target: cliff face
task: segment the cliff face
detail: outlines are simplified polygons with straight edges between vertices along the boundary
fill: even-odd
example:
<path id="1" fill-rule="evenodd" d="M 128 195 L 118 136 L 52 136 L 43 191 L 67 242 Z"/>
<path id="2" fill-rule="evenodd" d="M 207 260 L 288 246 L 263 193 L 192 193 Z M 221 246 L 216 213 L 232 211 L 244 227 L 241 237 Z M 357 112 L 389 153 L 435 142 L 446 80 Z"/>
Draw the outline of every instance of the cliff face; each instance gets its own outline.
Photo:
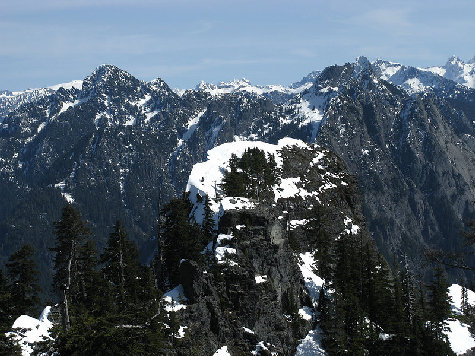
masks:
<path id="1" fill-rule="evenodd" d="M 314 231 L 325 231 L 329 240 L 338 240 L 354 234 L 370 245 L 369 236 L 364 226 L 359 197 L 354 179 L 346 170 L 344 164 L 337 156 L 317 146 L 286 140 L 270 150 L 276 157 L 281 174 L 278 182 L 274 187 L 272 197 L 259 201 L 236 197 L 226 197 L 222 191 L 213 187 L 211 179 L 201 179 L 200 174 L 204 168 L 212 175 L 213 167 L 218 166 L 217 152 L 230 154 L 226 145 L 218 147 L 209 153 L 211 159 L 192 171 L 188 187 L 191 194 L 210 195 L 213 209 L 219 219 L 218 238 L 203 251 L 208 261 L 203 265 L 190 260 L 182 260 L 180 267 L 180 285 L 166 295 L 174 298 L 178 324 L 183 333 L 177 335 L 172 353 L 206 355 L 225 346 L 232 355 L 248 354 L 253 351 L 262 355 L 273 353 L 285 355 L 302 354 L 310 344 L 314 351 L 324 353 L 321 344 L 321 332 L 317 323 L 316 308 L 323 283 L 321 267 L 314 254 L 323 238 Z M 236 153 L 250 147 L 268 149 L 272 146 L 255 142 L 242 142 Z M 196 201 L 196 215 L 201 211 Z"/>

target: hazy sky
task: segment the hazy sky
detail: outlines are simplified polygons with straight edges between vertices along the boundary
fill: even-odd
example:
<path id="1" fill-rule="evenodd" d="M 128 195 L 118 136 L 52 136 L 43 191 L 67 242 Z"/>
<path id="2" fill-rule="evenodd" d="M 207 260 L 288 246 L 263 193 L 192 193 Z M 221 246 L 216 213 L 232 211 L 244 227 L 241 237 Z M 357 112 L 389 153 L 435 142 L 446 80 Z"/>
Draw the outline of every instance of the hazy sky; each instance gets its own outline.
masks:
<path id="1" fill-rule="evenodd" d="M 475 55 L 475 0 L 432 1 L 424 0 L 375 1 L 371 0 L 287 0 L 220 1 L 208 0 L 114 0 L 1 0 L 0 8 L 0 89 L 20 90 L 30 87 L 42 87 L 85 77 L 102 63 L 113 64 L 146 81 L 161 76 L 171 87 L 192 88 L 200 81 L 216 82 L 245 77 L 255 84 L 290 83 L 298 80 L 311 71 L 321 69 L 329 65 L 350 62 L 360 55 L 365 55 L 371 60 L 378 58 L 419 66 L 443 65 L 452 53 L 467 61 Z"/>

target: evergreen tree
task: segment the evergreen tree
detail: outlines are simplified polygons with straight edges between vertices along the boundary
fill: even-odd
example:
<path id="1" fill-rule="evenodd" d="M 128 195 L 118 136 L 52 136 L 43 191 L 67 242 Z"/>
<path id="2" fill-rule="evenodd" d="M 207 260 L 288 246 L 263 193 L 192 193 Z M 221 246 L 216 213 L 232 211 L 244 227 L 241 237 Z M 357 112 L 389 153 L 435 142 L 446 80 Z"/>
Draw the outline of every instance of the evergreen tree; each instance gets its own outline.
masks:
<path id="1" fill-rule="evenodd" d="M 447 328 L 446 318 L 447 320 L 451 314 L 450 298 L 448 294 L 448 283 L 442 267 L 438 266 L 436 267 L 432 283 L 428 286 L 429 294 L 427 315 L 429 322 L 429 327 L 428 334 L 426 338 L 425 347 L 426 351 L 430 352 L 435 355 L 453 354 L 448 343 L 447 336 L 442 332 L 448 329 Z"/>
<path id="2" fill-rule="evenodd" d="M 108 283 L 110 283 L 113 291 L 114 298 L 120 310 L 124 310 L 127 305 L 136 301 L 138 285 L 140 283 L 138 279 L 140 266 L 138 259 L 138 252 L 135 244 L 127 239 L 127 234 L 120 221 L 117 221 L 114 228 L 114 231 L 110 233 L 107 245 L 101 257 L 102 269 L 103 274 Z"/>
<path id="3" fill-rule="evenodd" d="M 212 210 L 211 209 L 210 205 L 211 203 L 209 198 L 207 194 L 204 201 L 204 215 L 202 225 L 202 230 L 204 239 L 203 241 L 205 245 L 211 241 L 214 241 L 216 232 L 215 229 L 214 215 Z"/>
<path id="4" fill-rule="evenodd" d="M 429 311 L 428 315 L 432 330 L 435 334 L 437 339 L 443 339 L 443 335 L 442 331 L 446 328 L 446 320 L 451 314 L 450 298 L 448 294 L 448 288 L 449 286 L 446 277 L 442 268 L 439 265 L 435 270 L 434 278 L 432 284 L 429 285 L 429 299 L 428 303 Z"/>
<path id="5" fill-rule="evenodd" d="M 53 284 L 61 300 L 61 309 L 62 325 L 63 329 L 67 330 L 71 327 L 70 316 L 70 302 L 71 298 L 80 294 L 79 281 L 80 267 L 79 258 L 82 244 L 91 234 L 80 214 L 70 203 L 64 207 L 60 220 L 54 223 L 56 242 L 55 247 L 51 250 L 55 252 Z"/>
<path id="6" fill-rule="evenodd" d="M 27 244 L 11 255 L 6 265 L 9 279 L 9 287 L 12 302 L 13 302 L 14 313 L 17 317 L 22 314 L 34 314 L 37 310 L 40 301 L 39 298 L 40 288 L 38 282 L 38 275 L 37 266 L 33 259 L 34 252 L 32 247 Z"/>
<path id="7" fill-rule="evenodd" d="M 266 156 L 265 152 L 257 148 L 251 148 L 246 150 L 240 159 L 233 153 L 229 162 L 229 171 L 225 172 L 223 179 L 222 188 L 227 196 L 243 196 L 260 200 L 268 198 L 272 193 L 271 187 L 276 183 L 278 178 L 277 165 L 274 156 L 269 154 Z"/>
<path id="8" fill-rule="evenodd" d="M 11 336 L 6 335 L 11 329 L 14 319 L 13 301 L 8 286 L 7 280 L 4 275 L 3 271 L 0 267 L 0 355 L 21 355 L 21 351 L 19 345 L 15 343 Z"/>
<path id="9" fill-rule="evenodd" d="M 181 198 L 172 200 L 165 206 L 164 211 L 166 219 L 165 222 L 164 236 L 165 262 L 168 275 L 168 282 L 172 285 L 178 284 L 179 278 L 179 267 L 181 259 L 189 259 L 201 262 L 202 258 L 201 253 L 204 247 L 203 240 L 201 236 L 201 231 L 199 227 L 194 221 L 190 221 L 190 215 L 192 206 L 186 195 Z"/>

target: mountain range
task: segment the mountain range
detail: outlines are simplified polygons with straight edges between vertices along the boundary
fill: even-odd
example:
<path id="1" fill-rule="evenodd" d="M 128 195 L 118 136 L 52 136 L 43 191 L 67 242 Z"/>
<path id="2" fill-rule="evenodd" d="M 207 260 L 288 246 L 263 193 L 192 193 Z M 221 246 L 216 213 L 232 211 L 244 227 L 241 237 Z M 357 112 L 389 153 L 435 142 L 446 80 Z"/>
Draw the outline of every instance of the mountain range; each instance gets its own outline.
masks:
<path id="1" fill-rule="evenodd" d="M 101 65 L 86 79 L 48 88 L 17 92 L 1 91 L 0 97 L 0 194 L 4 198 L 0 210 L 1 261 L 27 241 L 37 248 L 43 287 L 49 286 L 51 268 L 52 222 L 58 219 L 63 205 L 69 202 L 76 204 L 94 230 L 99 249 L 104 246 L 107 236 L 116 219 L 123 220 L 131 238 L 141 246 L 143 260 L 148 260 L 155 245 L 158 191 L 161 183 L 163 201 L 182 194 L 194 165 L 206 159 L 208 150 L 223 143 L 244 140 L 257 140 L 273 143 L 284 137 L 292 137 L 327 147 L 341 157 L 357 180 L 363 199 L 362 207 L 370 233 L 386 257 L 407 255 L 416 268 L 424 265 L 421 257 L 428 246 L 454 252 L 464 246 L 460 232 L 466 221 L 475 217 L 473 198 L 475 191 L 475 119 L 474 60 L 465 63 L 453 56 L 444 66 L 422 69 L 379 60 L 372 63 L 360 56 L 355 62 L 332 66 L 312 73 L 290 86 L 253 86 L 246 79 L 217 84 L 201 83 L 193 90 L 173 90 L 160 78 L 145 83 L 113 65 Z"/>

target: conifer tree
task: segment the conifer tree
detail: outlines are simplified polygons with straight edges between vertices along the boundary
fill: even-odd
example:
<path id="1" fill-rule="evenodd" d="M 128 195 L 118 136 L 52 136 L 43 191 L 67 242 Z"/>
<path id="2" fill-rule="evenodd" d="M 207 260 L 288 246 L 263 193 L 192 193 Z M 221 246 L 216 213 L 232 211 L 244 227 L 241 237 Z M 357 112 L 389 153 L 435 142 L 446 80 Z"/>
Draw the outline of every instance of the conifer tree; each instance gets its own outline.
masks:
<path id="1" fill-rule="evenodd" d="M 446 327 L 446 320 L 451 314 L 450 298 L 448 294 L 448 283 L 443 270 L 439 265 L 435 270 L 434 278 L 432 283 L 429 287 L 428 317 L 431 325 L 431 330 L 434 334 L 435 340 L 445 340 L 444 334 L 442 333 Z"/>
<path id="2" fill-rule="evenodd" d="M 177 285 L 179 278 L 179 267 L 181 259 L 189 259 L 201 262 L 202 257 L 201 252 L 204 246 L 200 228 L 194 221 L 190 221 L 191 204 L 186 194 L 181 198 L 172 200 L 165 206 L 164 211 L 166 217 L 164 233 L 165 249 L 165 262 L 168 275 L 168 282 L 172 285 Z"/>
<path id="3" fill-rule="evenodd" d="M 37 266 L 33 259 L 34 251 L 32 247 L 27 244 L 11 255 L 6 265 L 9 279 L 9 287 L 11 298 L 13 304 L 14 312 L 17 316 L 23 314 L 34 314 L 39 304 L 39 298 L 40 288 L 38 282 L 38 275 Z"/>
<path id="4" fill-rule="evenodd" d="M 203 242 L 206 244 L 210 242 L 210 241 L 214 241 L 215 233 L 215 224 L 213 216 L 213 211 L 212 211 L 210 206 L 211 202 L 207 194 L 204 201 L 204 215 L 202 225 L 202 229 L 204 240 Z"/>
<path id="5" fill-rule="evenodd" d="M 61 300 L 61 308 L 62 326 L 64 330 L 68 330 L 71 326 L 70 317 L 70 303 L 71 297 L 78 294 L 80 267 L 79 259 L 81 247 L 84 242 L 91 234 L 80 214 L 70 203 L 64 207 L 60 220 L 54 223 L 56 239 L 55 247 L 51 250 L 55 252 L 54 265 L 54 271 L 53 284 Z"/>
<path id="6" fill-rule="evenodd" d="M 117 221 L 114 228 L 114 231 L 110 233 L 107 245 L 101 257 L 101 262 L 103 265 L 102 271 L 105 278 L 110 283 L 113 290 L 114 298 L 120 310 L 124 309 L 128 303 L 134 303 L 137 295 L 137 278 L 139 278 L 139 269 L 138 252 L 134 243 L 128 240 L 126 232 L 120 221 Z"/>
<path id="7" fill-rule="evenodd" d="M 21 355 L 21 351 L 19 346 L 12 338 L 12 336 L 8 336 L 5 334 L 12 330 L 11 329 L 14 319 L 13 301 L 8 286 L 7 280 L 4 275 L 3 271 L 0 267 L 0 355 Z"/>

